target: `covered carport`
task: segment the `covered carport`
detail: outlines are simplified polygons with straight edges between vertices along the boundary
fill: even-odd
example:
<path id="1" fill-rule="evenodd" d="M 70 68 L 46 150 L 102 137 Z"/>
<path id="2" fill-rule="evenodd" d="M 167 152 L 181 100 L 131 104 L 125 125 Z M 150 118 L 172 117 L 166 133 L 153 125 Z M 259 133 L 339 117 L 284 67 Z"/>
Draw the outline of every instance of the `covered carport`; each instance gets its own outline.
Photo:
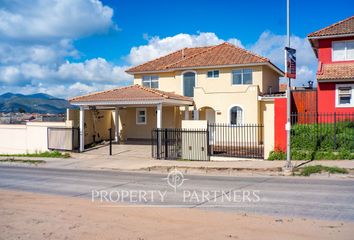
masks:
<path id="1" fill-rule="evenodd" d="M 123 109 L 135 108 L 136 112 L 135 116 L 133 118 L 131 115 L 126 117 L 126 121 L 130 124 L 131 131 L 139 132 L 142 129 L 148 130 L 152 127 L 157 128 L 162 128 L 166 126 L 171 126 L 171 121 L 175 121 L 173 125 L 177 128 L 181 121 L 175 117 L 171 118 L 171 114 L 165 115 L 167 119 L 163 119 L 163 111 L 169 107 L 175 107 L 174 114 L 180 116 L 180 107 L 184 107 L 184 119 L 188 119 L 189 115 L 189 106 L 193 105 L 193 99 L 170 92 L 166 92 L 137 85 L 132 85 L 130 86 L 117 88 L 109 90 L 76 97 L 69 100 L 72 105 L 79 106 L 80 110 L 79 118 L 80 138 L 80 151 L 84 151 L 85 135 L 85 111 L 90 109 L 105 110 L 114 110 L 114 118 L 115 140 L 118 144 L 120 141 L 120 110 Z M 150 120 L 152 119 L 156 120 L 154 122 Z M 151 111 L 152 107 L 155 111 Z"/>

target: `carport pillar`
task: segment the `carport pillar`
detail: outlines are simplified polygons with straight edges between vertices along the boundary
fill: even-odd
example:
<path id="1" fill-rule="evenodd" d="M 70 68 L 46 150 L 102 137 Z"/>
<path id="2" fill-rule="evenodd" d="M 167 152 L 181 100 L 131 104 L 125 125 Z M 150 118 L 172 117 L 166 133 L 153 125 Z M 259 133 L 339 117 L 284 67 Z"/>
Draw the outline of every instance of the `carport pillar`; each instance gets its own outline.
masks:
<path id="1" fill-rule="evenodd" d="M 120 133 L 119 124 L 119 107 L 115 107 L 114 124 L 115 122 L 115 140 L 118 144 L 119 142 L 119 137 Z"/>
<path id="2" fill-rule="evenodd" d="M 189 106 L 185 106 L 184 111 L 184 120 L 189 120 Z"/>
<path id="3" fill-rule="evenodd" d="M 84 130 L 85 115 L 84 106 L 80 106 L 80 118 L 79 122 L 80 132 L 80 152 L 83 152 L 84 150 L 84 136 L 85 134 L 84 135 L 85 128 Z"/>
<path id="4" fill-rule="evenodd" d="M 157 125 L 156 123 L 157 128 L 162 128 L 162 103 L 158 103 L 160 104 L 157 104 Z"/>
<path id="5" fill-rule="evenodd" d="M 193 111 L 193 116 L 194 114 L 193 120 L 199 120 L 199 111 L 195 109 Z"/>

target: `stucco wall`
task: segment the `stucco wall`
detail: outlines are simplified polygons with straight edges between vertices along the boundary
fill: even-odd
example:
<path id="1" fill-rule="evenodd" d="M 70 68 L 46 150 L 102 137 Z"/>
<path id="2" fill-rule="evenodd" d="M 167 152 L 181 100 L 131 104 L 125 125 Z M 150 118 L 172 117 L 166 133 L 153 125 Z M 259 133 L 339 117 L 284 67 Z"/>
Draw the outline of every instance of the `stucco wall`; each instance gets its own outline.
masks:
<path id="1" fill-rule="evenodd" d="M 10 125 L 12 124 L 4 125 L 0 125 L 0 154 L 14 154 L 31 153 L 48 151 L 47 140 L 47 127 L 71 127 L 71 122 L 30 122 L 25 125 Z"/>
<path id="2" fill-rule="evenodd" d="M 261 113 L 262 117 L 261 118 L 263 122 L 263 129 L 264 149 L 264 158 L 268 158 L 271 151 L 274 150 L 274 116 L 275 118 L 274 111 L 274 101 L 262 101 L 260 105 Z"/>
<path id="3" fill-rule="evenodd" d="M 340 113 L 349 113 L 354 112 L 354 107 L 336 107 L 336 83 L 330 82 L 326 83 L 318 83 L 318 89 L 317 87 L 318 95 L 318 112 L 321 113 L 331 113 L 335 112 Z M 338 82 L 338 84 L 353 84 L 354 82 Z"/>
<path id="4" fill-rule="evenodd" d="M 109 133 L 108 129 L 112 127 L 112 136 L 114 139 L 114 124 L 112 112 L 111 110 L 85 110 L 85 145 L 93 143 L 94 137 L 96 142 L 103 140 L 109 140 Z M 79 110 L 69 110 L 68 120 L 72 120 L 75 127 L 79 127 Z"/>
<path id="5" fill-rule="evenodd" d="M 221 68 L 199 69 L 195 70 L 196 74 L 196 84 L 194 92 L 194 98 L 196 109 L 200 109 L 204 107 L 211 107 L 215 112 L 215 122 L 226 123 L 230 123 L 230 109 L 234 106 L 240 106 L 244 112 L 244 123 L 259 123 L 260 116 L 259 107 L 258 96 L 260 92 L 268 92 L 268 87 L 272 86 L 272 92 L 278 91 L 279 79 L 278 73 L 266 66 L 255 66 L 242 68 L 251 68 L 253 71 L 253 85 L 232 85 L 232 71 L 236 69 L 243 69 L 231 67 Z M 162 90 L 175 92 L 182 95 L 183 91 L 182 76 L 184 71 L 176 71 L 167 73 L 147 74 L 145 75 L 155 75 L 159 76 L 159 89 Z M 207 78 L 207 72 L 210 70 L 219 70 L 219 78 Z M 142 84 L 142 74 L 136 74 L 134 77 L 134 84 Z M 202 112 L 200 117 L 205 120 L 204 112 Z"/>
<path id="6" fill-rule="evenodd" d="M 136 107 L 130 107 L 128 108 L 124 108 L 119 110 L 120 120 L 121 125 L 120 130 L 120 135 L 122 140 L 137 139 L 151 139 L 151 132 L 153 128 L 156 128 L 156 107 L 146 107 L 147 115 L 146 124 L 136 124 Z M 162 128 L 177 128 L 181 126 L 181 113 L 177 107 L 172 107 L 162 106 Z"/>

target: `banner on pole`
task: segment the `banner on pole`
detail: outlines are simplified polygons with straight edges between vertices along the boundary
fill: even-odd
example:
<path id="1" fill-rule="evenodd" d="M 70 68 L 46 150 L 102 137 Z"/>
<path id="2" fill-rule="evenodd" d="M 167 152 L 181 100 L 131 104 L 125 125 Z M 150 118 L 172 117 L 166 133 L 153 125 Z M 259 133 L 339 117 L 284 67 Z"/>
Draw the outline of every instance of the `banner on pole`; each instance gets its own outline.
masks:
<path id="1" fill-rule="evenodd" d="M 285 67 L 286 65 L 285 77 L 292 78 L 292 79 L 296 79 L 296 49 L 291 48 L 287 47 L 285 47 Z"/>

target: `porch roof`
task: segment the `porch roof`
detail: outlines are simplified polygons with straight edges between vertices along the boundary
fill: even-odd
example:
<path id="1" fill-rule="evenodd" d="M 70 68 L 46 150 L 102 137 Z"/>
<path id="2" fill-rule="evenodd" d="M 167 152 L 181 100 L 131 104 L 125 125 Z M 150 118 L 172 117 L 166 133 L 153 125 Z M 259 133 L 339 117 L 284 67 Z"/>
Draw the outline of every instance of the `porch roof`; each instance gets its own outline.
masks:
<path id="1" fill-rule="evenodd" d="M 132 85 L 130 86 L 122 87 L 109 90 L 105 91 L 97 92 L 81 96 L 75 97 L 68 100 L 73 105 L 146 105 L 164 103 L 162 104 L 179 105 L 193 105 L 193 99 L 189 97 L 182 96 L 173 92 L 167 92 L 155 89 L 145 87 L 138 85 Z"/>

